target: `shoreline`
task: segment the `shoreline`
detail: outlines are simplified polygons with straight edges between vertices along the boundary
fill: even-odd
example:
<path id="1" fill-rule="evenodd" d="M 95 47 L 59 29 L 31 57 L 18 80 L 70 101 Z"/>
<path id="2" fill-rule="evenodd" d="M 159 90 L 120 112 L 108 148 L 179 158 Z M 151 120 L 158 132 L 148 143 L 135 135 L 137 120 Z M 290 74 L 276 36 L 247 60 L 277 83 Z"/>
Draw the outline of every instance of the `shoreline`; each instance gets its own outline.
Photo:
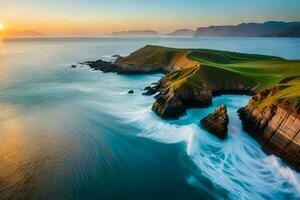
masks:
<path id="1" fill-rule="evenodd" d="M 253 75 L 240 70 L 250 70 L 255 69 L 257 63 L 263 63 L 267 66 L 276 62 L 283 65 L 291 61 L 279 57 L 249 54 L 203 49 L 178 49 L 147 45 L 126 57 L 119 57 L 113 62 L 106 62 L 102 60 L 83 63 L 89 66 L 91 69 L 106 72 L 115 72 L 119 74 L 143 74 L 164 73 L 164 76 L 153 86 L 146 87 L 145 95 L 151 95 L 156 94 L 154 103 L 152 109 L 157 115 L 164 119 L 177 119 L 182 115 L 186 114 L 186 110 L 190 108 L 203 108 L 211 106 L 213 97 L 227 94 L 248 95 L 252 97 L 248 104 L 239 109 L 239 115 L 244 128 L 249 134 L 253 134 L 247 128 L 246 124 L 256 123 L 251 121 L 256 112 L 264 113 L 262 111 L 257 111 L 259 106 L 255 102 L 255 107 L 247 114 L 251 117 L 243 117 L 242 111 L 252 106 L 251 101 L 258 96 L 266 93 L 264 88 L 268 88 L 273 85 L 292 82 L 294 83 L 290 87 L 298 87 L 298 76 L 300 80 L 300 71 L 299 76 L 292 73 L 293 78 L 285 77 L 278 79 L 271 80 L 258 79 L 261 74 Z M 296 117 L 299 122 L 293 125 L 291 134 L 285 127 L 280 134 L 284 137 L 289 137 L 287 146 L 282 149 L 288 149 L 287 147 L 293 145 L 293 148 L 289 150 L 286 154 L 279 153 L 277 148 L 282 144 L 282 140 L 276 140 L 270 152 L 280 157 L 289 164 L 299 171 L 300 155 L 300 145 L 297 146 L 298 128 L 300 131 L 300 118 Z M 273 106 L 272 100 L 276 96 L 278 91 L 264 97 L 271 102 L 263 104 L 265 109 Z M 264 126 L 273 123 L 276 113 L 267 117 L 260 117 L 256 120 L 263 119 Z M 265 135 L 265 131 L 254 130 L 255 134 Z M 291 69 L 297 70 L 297 66 L 300 62 L 294 59 L 295 67 Z M 239 65 L 244 66 L 244 62 L 251 66 L 240 68 Z M 293 105 L 299 101 L 291 99 Z M 273 136 L 279 128 L 275 127 Z M 290 88 L 282 87 L 284 91 Z M 250 68 L 253 64 L 254 68 Z M 300 95 L 296 93 L 294 95 Z M 288 136 L 292 134 L 292 137 Z"/>

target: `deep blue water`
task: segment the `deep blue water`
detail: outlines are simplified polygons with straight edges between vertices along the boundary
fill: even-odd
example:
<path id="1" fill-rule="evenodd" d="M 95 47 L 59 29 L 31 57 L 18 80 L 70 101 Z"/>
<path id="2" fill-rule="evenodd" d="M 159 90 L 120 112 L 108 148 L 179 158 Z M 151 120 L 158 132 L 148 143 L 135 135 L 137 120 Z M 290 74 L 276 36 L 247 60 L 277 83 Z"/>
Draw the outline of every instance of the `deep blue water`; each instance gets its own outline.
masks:
<path id="1" fill-rule="evenodd" d="M 0 199 L 293 199 L 300 198 L 300 175 L 274 156 L 266 155 L 255 141 L 241 129 L 241 124 L 236 114 L 237 109 L 247 104 L 250 97 L 237 95 L 226 95 L 214 98 L 212 107 L 204 109 L 190 109 L 188 114 L 175 121 L 162 120 L 151 111 L 154 98 L 141 95 L 144 87 L 158 80 L 163 74 L 145 75 L 118 75 L 114 73 L 105 73 L 91 71 L 86 67 L 71 68 L 70 65 L 89 60 L 101 59 L 112 60 L 111 55 L 118 54 L 125 55 L 147 44 L 189 48 L 208 48 L 274 55 L 290 59 L 300 59 L 300 39 L 278 38 L 71 38 L 57 38 L 29 38 L 5 39 L 0 44 Z M 230 119 L 228 140 L 221 141 L 207 133 L 198 126 L 199 120 L 223 103 L 227 105 Z M 136 90 L 133 95 L 126 94 L 129 89 Z"/>

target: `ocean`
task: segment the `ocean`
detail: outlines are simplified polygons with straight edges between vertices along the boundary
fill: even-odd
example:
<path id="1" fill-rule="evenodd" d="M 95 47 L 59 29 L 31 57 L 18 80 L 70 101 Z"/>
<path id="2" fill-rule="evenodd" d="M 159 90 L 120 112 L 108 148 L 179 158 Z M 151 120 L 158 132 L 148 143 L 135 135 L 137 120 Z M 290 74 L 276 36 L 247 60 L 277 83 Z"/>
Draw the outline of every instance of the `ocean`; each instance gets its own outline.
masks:
<path id="1" fill-rule="evenodd" d="M 71 65 L 86 61 L 101 59 L 112 62 L 114 53 L 125 56 L 147 44 L 181 48 L 205 48 L 279 56 L 289 59 L 300 59 L 300 39 L 286 38 L 213 38 L 209 37 L 197 38 L 172 37 L 144 38 L 82 37 L 42 37 L 38 38 L 12 38 L 0 39 L 0 199 L 117 199 L 185 199 L 300 199 L 300 175 L 275 156 L 265 154 L 258 143 L 242 130 L 241 123 L 236 113 L 237 109 L 247 104 L 250 96 L 234 95 L 225 95 L 214 98 L 212 107 L 201 109 L 189 109 L 187 113 L 178 120 L 162 120 L 150 110 L 154 101 L 153 97 L 142 95 L 144 87 L 159 80 L 164 74 L 138 75 L 123 75 L 93 71 L 84 66 L 71 69 Z M 226 104 L 230 118 L 228 139 L 221 141 L 203 130 L 199 125 L 199 121 L 221 104 Z M 133 95 L 128 94 L 128 90 L 135 90 Z"/>

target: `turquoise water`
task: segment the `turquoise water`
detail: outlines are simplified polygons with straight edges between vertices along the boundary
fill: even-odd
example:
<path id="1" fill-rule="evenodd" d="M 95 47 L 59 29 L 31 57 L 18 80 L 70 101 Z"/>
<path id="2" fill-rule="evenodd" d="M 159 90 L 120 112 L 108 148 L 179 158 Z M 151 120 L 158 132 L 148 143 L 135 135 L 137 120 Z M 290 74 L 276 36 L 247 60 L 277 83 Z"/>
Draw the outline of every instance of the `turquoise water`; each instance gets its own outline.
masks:
<path id="1" fill-rule="evenodd" d="M 141 95 L 144 87 L 158 80 L 163 74 L 147 75 L 121 75 L 91 71 L 86 67 L 70 68 L 70 65 L 83 61 L 99 59 L 112 60 L 111 55 L 116 54 L 126 55 L 146 44 L 152 44 L 176 47 L 197 48 L 208 48 L 275 55 L 291 59 L 300 59 L 300 39 L 272 38 L 53 38 L 23 39 L 5 39 L 0 48 L 0 199 L 272 199 L 285 199 L 300 198 L 300 175 L 274 156 L 267 156 L 257 143 L 241 129 L 241 124 L 236 114 L 236 110 L 247 103 L 249 96 L 226 95 L 214 98 L 212 107 L 204 109 L 190 109 L 188 114 L 175 121 L 162 120 L 150 111 L 154 98 Z M 228 140 L 220 141 L 204 131 L 198 125 L 199 120 L 224 102 L 228 107 L 230 119 Z M 135 90 L 135 94 L 131 95 L 126 94 L 129 89 Z"/>

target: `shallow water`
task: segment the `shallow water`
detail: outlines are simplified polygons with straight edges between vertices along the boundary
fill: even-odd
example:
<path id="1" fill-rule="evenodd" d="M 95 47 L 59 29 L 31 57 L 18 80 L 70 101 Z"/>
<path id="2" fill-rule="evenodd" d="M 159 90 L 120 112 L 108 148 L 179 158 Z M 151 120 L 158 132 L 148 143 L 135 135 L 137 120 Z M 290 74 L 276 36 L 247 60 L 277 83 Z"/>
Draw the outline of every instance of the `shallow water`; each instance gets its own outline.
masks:
<path id="1" fill-rule="evenodd" d="M 54 38 L 22 39 L 6 39 L 0 46 L 0 199 L 221 199 L 283 199 L 300 198 L 300 176 L 276 157 L 266 155 L 255 141 L 241 129 L 241 124 L 236 114 L 237 109 L 245 105 L 250 97 L 246 96 L 226 95 L 214 98 L 212 107 L 204 109 L 190 109 L 186 115 L 175 121 L 162 120 L 150 111 L 154 98 L 141 95 L 144 87 L 158 80 L 163 74 L 147 75 L 121 75 L 91 71 L 86 67 L 70 68 L 71 64 L 88 60 L 102 59 L 111 60 L 111 55 L 116 54 L 126 55 L 146 44 L 152 44 L 176 47 L 197 48 L 208 48 L 275 55 L 291 59 L 300 59 L 300 39 L 277 38 L 130 38 Z M 227 105 L 230 119 L 228 140 L 220 141 L 200 128 L 197 122 L 224 102 Z M 133 95 L 126 94 L 129 89 L 136 90 Z"/>

